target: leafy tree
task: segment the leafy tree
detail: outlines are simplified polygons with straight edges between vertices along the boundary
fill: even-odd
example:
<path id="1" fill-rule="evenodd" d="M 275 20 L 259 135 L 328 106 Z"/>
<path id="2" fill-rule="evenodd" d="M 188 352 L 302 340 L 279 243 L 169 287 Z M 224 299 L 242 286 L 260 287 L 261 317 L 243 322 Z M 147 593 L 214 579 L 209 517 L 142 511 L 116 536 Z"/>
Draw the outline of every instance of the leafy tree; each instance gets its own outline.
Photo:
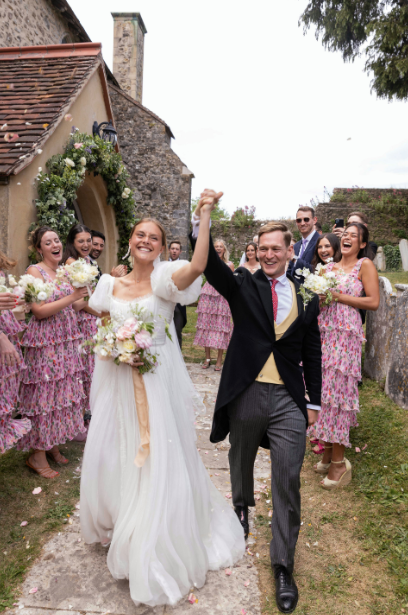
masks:
<path id="1" fill-rule="evenodd" d="M 312 26 L 316 26 L 316 39 L 322 38 L 323 46 L 330 51 L 341 51 L 344 61 L 352 61 L 358 56 L 364 54 L 366 58 L 365 71 L 373 74 L 372 88 L 379 97 L 391 99 L 394 97 L 402 100 L 408 98 L 408 0 L 310 0 L 299 21 L 299 25 L 303 25 L 305 34 Z"/>
<path id="2" fill-rule="evenodd" d="M 229 213 L 224 209 L 220 206 L 221 201 L 220 200 L 216 208 L 212 211 L 211 215 L 211 219 L 215 221 L 217 220 L 224 219 L 229 219 L 230 217 Z M 191 211 L 194 212 L 197 206 L 199 201 L 199 197 L 192 199 L 191 204 Z"/>

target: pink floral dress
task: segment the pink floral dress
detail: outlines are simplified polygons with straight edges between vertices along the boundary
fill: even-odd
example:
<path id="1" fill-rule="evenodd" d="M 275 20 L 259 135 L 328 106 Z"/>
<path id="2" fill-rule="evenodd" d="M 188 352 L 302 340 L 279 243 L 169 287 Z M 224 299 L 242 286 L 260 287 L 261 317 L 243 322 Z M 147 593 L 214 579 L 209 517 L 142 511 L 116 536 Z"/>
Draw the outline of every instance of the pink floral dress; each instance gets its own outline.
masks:
<path id="1" fill-rule="evenodd" d="M 90 406 L 89 401 L 90 391 L 95 364 L 95 357 L 92 353 L 89 348 L 84 348 L 82 356 L 82 360 L 84 368 L 82 374 L 83 385 L 86 398 L 84 408 L 86 412 L 90 412 Z M 81 310 L 75 314 L 77 314 L 78 324 L 79 329 L 82 335 L 83 341 L 90 340 L 97 333 L 96 316 L 85 311 L 86 310 Z M 86 258 L 88 263 L 92 263 L 90 257 Z M 93 261 L 92 264 L 96 264 Z"/>
<path id="2" fill-rule="evenodd" d="M 14 446 L 16 442 L 31 430 L 31 423 L 29 419 L 25 419 L 19 420 L 13 419 L 13 414 L 19 401 L 19 388 L 23 370 L 27 369 L 24 363 L 20 346 L 19 335 L 25 329 L 25 325 L 18 322 L 11 311 L 0 311 L 0 332 L 6 335 L 17 351 L 20 357 L 21 361 L 20 365 L 6 366 L 0 362 L 0 453 L 3 453 Z"/>
<path id="3" fill-rule="evenodd" d="M 79 349 L 82 337 L 78 327 L 76 314 L 71 305 L 48 318 L 38 320 L 33 316 L 22 339 L 22 344 L 25 348 L 25 361 L 27 368 L 24 372 L 20 394 L 20 410 L 23 416 L 31 418 L 32 430 L 17 443 L 17 449 L 22 450 L 36 449 L 41 450 L 50 450 L 54 445 L 63 444 L 85 430 L 83 415 L 85 399 L 82 380 L 83 364 Z M 42 275 L 45 281 L 54 283 L 55 290 L 47 303 L 53 302 L 72 293 L 73 289 L 68 282 L 56 283 L 40 265 L 35 265 Z"/>
<path id="4" fill-rule="evenodd" d="M 358 309 L 338 302 L 332 302 L 329 306 L 321 308 L 321 312 L 318 318 L 322 345 L 322 404 L 317 423 L 307 431 L 309 435 L 327 442 L 340 444 L 350 447 L 349 436 L 349 428 L 358 426 L 357 417 L 359 410 L 359 402 L 358 383 L 361 378 L 361 365 L 362 345 L 365 340 L 361 316 Z M 336 291 L 356 297 L 362 296 L 364 291 L 363 284 L 358 277 L 364 258 L 357 262 L 350 274 L 335 272 L 339 284 Z M 327 272 L 332 270 L 334 263 L 330 263 L 327 267 Z"/>
<path id="5" fill-rule="evenodd" d="M 216 349 L 227 349 L 232 335 L 233 327 L 231 312 L 227 302 L 207 281 L 202 288 L 198 304 L 197 313 L 198 314 L 194 344 L 204 347 L 208 347 Z"/>

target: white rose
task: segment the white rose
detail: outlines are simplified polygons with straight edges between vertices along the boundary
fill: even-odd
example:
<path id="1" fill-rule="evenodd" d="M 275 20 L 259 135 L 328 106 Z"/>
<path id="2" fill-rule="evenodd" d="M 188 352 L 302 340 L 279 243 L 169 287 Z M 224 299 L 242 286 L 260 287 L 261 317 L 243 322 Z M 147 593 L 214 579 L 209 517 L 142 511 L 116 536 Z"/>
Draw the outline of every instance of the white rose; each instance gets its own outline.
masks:
<path id="1" fill-rule="evenodd" d="M 121 196 L 122 196 L 123 200 L 124 199 L 128 198 L 129 195 L 127 193 L 123 192 Z"/>
<path id="2" fill-rule="evenodd" d="M 47 293 L 43 291 L 42 291 L 38 293 L 37 297 L 39 301 L 45 301 L 47 298 Z"/>
<path id="3" fill-rule="evenodd" d="M 0 293 L 7 293 L 9 289 L 4 285 L 3 286 L 0 282 Z"/>
<path id="4" fill-rule="evenodd" d="M 302 269 L 298 268 L 295 272 L 295 273 L 297 276 L 301 276 L 302 274 Z"/>
<path id="5" fill-rule="evenodd" d="M 1 286 L 5 285 L 5 277 L 1 276 L 0 277 L 0 285 L 3 285 Z M 2 292 L 4 292 L 3 290 Z"/>
<path id="6" fill-rule="evenodd" d="M 80 175 L 84 175 L 86 171 L 85 167 L 82 167 L 79 172 Z"/>
<path id="7" fill-rule="evenodd" d="M 70 167 L 73 168 L 75 167 L 75 162 L 69 158 L 65 158 L 65 164 Z"/>
<path id="8" fill-rule="evenodd" d="M 41 173 L 42 171 L 42 167 L 38 167 L 38 172 Z"/>
<path id="9" fill-rule="evenodd" d="M 128 196 L 129 195 L 131 191 L 127 186 L 124 190 L 124 194 L 125 192 Z"/>
<path id="10" fill-rule="evenodd" d="M 84 168 L 86 165 L 86 159 L 85 157 L 81 157 L 80 159 L 80 163 Z"/>

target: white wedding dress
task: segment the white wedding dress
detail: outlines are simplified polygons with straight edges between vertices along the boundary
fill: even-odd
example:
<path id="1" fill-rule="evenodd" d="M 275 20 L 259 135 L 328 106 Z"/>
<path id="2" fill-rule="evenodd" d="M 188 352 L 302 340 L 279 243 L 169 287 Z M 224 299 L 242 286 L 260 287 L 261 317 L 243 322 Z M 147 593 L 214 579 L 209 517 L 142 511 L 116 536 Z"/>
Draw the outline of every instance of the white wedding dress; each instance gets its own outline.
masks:
<path id="1" fill-rule="evenodd" d="M 244 555 L 245 547 L 244 534 L 236 514 L 212 483 L 197 450 L 194 424 L 195 412 L 203 407 L 190 379 L 179 348 L 175 329 L 172 321 L 175 303 L 188 304 L 197 299 L 201 286 L 200 278 L 184 291 L 179 291 L 171 278 L 174 271 L 185 263 L 178 261 L 157 263 L 151 277 L 152 293 L 129 302 L 113 297 L 114 278 L 103 274 L 88 305 L 98 311 L 108 311 L 116 319 L 127 319 L 135 303 L 153 314 L 157 334 L 152 352 L 160 357 L 155 373 L 144 374 L 144 380 L 149 406 L 150 436 L 150 454 L 141 469 L 134 464 L 140 441 L 131 366 L 96 359 L 90 398 L 92 415 L 83 461 L 81 485 L 81 530 L 86 543 L 110 544 L 107 560 L 109 570 L 115 579 L 128 579 L 133 602 L 152 606 L 168 604 L 173 605 L 189 592 L 190 588 L 204 586 L 207 571 L 230 566 Z M 165 322 L 170 323 L 171 342 L 166 336 Z"/>

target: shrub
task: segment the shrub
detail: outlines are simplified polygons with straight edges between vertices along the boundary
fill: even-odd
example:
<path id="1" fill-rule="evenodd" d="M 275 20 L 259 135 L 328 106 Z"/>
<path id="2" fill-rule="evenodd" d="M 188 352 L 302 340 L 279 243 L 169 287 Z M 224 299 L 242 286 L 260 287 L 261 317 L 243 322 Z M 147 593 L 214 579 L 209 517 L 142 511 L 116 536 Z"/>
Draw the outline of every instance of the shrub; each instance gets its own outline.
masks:
<path id="1" fill-rule="evenodd" d="M 396 271 L 400 270 L 402 266 L 401 255 L 400 251 L 399 246 L 385 245 L 383 248 L 384 253 L 386 262 L 386 271 Z"/>

